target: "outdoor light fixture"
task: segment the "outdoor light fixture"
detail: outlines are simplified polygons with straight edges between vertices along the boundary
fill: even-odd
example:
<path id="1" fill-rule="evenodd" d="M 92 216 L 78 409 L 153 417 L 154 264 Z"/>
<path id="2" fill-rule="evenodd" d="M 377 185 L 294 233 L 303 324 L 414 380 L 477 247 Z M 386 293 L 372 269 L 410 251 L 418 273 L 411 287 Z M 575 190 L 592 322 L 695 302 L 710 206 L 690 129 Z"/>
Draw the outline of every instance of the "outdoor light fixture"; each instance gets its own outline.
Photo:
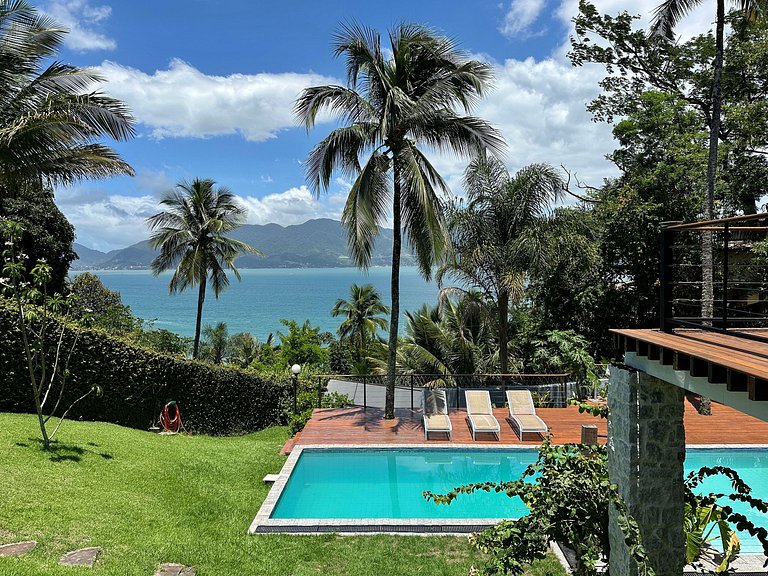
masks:
<path id="1" fill-rule="evenodd" d="M 298 364 L 294 364 L 291 368 L 292 375 L 293 393 L 293 413 L 295 416 L 297 409 L 297 396 L 298 376 L 301 370 L 301 366 Z"/>

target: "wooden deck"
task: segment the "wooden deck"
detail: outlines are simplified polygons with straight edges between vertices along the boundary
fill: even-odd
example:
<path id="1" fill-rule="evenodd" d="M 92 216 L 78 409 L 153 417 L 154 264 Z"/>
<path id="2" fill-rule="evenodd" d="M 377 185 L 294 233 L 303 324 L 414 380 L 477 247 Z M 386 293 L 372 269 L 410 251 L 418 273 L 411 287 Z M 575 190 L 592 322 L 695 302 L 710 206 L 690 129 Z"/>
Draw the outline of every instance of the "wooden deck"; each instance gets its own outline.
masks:
<path id="1" fill-rule="evenodd" d="M 360 407 L 339 409 L 316 409 L 303 431 L 284 446 L 283 453 L 289 453 L 294 445 L 348 444 L 444 444 L 448 442 L 446 435 L 434 434 L 425 442 L 420 411 L 397 410 L 395 420 L 383 420 L 383 410 L 369 408 L 366 412 Z M 746 415 L 726 406 L 713 403 L 711 416 L 700 416 L 694 407 L 695 397 L 687 397 L 685 411 L 686 444 L 768 444 L 768 423 Z M 549 425 L 554 443 L 572 443 L 581 441 L 581 424 L 597 424 L 600 443 L 604 443 L 607 430 L 606 421 L 586 414 L 579 414 L 577 407 L 562 408 L 538 408 L 537 413 Z M 452 412 L 450 416 L 453 428 L 452 444 L 469 444 L 538 445 L 542 440 L 536 435 L 527 436 L 522 443 L 505 419 L 508 413 L 507 409 L 495 409 L 495 415 L 501 426 L 501 441 L 496 440 L 492 435 L 479 435 L 477 441 L 473 441 L 463 410 Z"/>
<path id="2" fill-rule="evenodd" d="M 729 391 L 748 391 L 750 401 L 768 401 L 768 343 L 761 342 L 741 337 L 735 331 L 733 335 L 697 330 L 676 330 L 672 332 L 665 332 L 655 329 L 617 329 L 612 331 L 620 340 L 621 347 L 627 352 L 632 352 L 672 367 L 676 370 L 689 370 L 691 375 L 706 377 L 713 383 L 726 384 Z M 768 334 L 765 330 L 755 331 L 763 335 Z"/>

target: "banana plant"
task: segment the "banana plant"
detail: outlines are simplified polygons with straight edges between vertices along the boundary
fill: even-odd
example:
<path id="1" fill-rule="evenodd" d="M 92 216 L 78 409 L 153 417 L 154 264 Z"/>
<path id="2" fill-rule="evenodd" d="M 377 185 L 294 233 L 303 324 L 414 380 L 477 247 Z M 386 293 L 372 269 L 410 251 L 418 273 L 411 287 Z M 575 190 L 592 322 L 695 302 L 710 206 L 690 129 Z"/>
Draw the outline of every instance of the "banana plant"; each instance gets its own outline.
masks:
<path id="1" fill-rule="evenodd" d="M 693 503 L 685 502 L 685 511 L 684 522 L 686 537 L 686 562 L 690 563 L 701 557 L 711 542 L 715 541 L 719 538 L 722 544 L 722 561 L 715 571 L 719 573 L 727 571 L 731 562 L 740 553 L 740 542 L 735 532 L 724 518 L 724 511 L 722 507 L 699 497 L 694 499 Z M 715 530 L 719 531 L 713 536 Z"/>

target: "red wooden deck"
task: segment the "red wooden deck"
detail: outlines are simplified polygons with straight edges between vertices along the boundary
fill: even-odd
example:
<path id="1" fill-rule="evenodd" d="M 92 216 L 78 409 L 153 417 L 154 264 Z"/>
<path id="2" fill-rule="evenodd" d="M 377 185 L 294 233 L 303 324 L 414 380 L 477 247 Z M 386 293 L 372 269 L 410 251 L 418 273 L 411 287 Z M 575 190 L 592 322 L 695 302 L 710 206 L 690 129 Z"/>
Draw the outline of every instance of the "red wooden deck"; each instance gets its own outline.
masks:
<path id="1" fill-rule="evenodd" d="M 425 441 L 420 411 L 397 410 L 395 420 L 383 420 L 383 410 L 370 408 L 366 412 L 360 407 L 340 409 L 315 409 L 312 418 L 301 433 L 286 443 L 282 453 L 288 453 L 294 445 L 343 444 L 435 444 L 448 442 L 445 434 L 431 434 L 429 440 Z M 692 403 L 694 399 L 689 397 L 686 401 L 685 418 L 686 444 L 768 444 L 768 423 L 746 415 L 726 406 L 713 403 L 711 416 L 700 416 Z M 576 407 L 562 408 L 538 408 L 537 413 L 548 425 L 555 443 L 572 443 L 581 441 L 581 424 L 597 424 L 601 442 L 605 442 L 607 428 L 605 420 L 579 413 Z M 450 412 L 453 430 L 452 444 L 473 444 L 538 445 L 542 440 L 536 435 L 527 435 L 522 443 L 507 421 L 508 410 L 499 408 L 494 410 L 501 427 L 501 441 L 496 440 L 493 435 L 479 435 L 477 441 L 473 441 L 463 410 Z"/>

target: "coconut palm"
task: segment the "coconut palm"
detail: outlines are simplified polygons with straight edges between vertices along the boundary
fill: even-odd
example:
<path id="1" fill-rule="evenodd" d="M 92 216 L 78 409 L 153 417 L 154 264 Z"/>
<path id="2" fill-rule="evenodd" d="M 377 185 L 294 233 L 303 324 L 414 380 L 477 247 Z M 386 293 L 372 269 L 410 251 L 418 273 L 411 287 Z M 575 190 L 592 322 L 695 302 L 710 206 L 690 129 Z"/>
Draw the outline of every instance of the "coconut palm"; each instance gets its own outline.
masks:
<path id="1" fill-rule="evenodd" d="M 241 253 L 262 254 L 259 250 L 243 242 L 227 237 L 227 234 L 244 223 L 246 211 L 236 201 L 233 195 L 226 187 L 215 187 L 215 182 L 209 179 L 195 179 L 191 183 L 185 182 L 177 184 L 176 189 L 165 193 L 160 203 L 167 209 L 146 219 L 152 233 L 149 244 L 161 251 L 149 265 L 154 275 L 175 267 L 169 286 L 170 293 L 180 292 L 191 286 L 198 285 L 197 315 L 192 358 L 198 358 L 202 313 L 208 281 L 216 298 L 230 284 L 224 268 L 229 268 L 239 281 L 240 275 L 233 261 Z"/>
<path id="2" fill-rule="evenodd" d="M 122 174 L 133 175 L 133 170 L 110 148 L 97 142 L 102 136 L 123 141 L 135 135 L 131 115 L 121 102 L 93 89 L 103 79 L 90 70 L 64 64 L 54 59 L 67 31 L 50 18 L 41 15 L 24 0 L 0 0 L 0 196 L 15 196 L 23 192 L 41 190 L 50 185 L 70 183 L 84 178 L 105 177 Z"/>
<path id="3" fill-rule="evenodd" d="M 552 204 L 563 196 L 565 184 L 557 170 L 547 164 L 533 164 L 522 169 L 513 176 L 508 173 L 502 162 L 481 152 L 474 158 L 465 171 L 465 186 L 467 194 L 467 204 L 455 203 L 450 212 L 450 228 L 455 249 L 449 260 L 440 267 L 437 277 L 440 284 L 446 275 L 459 282 L 482 290 L 488 301 L 495 303 L 498 316 L 499 369 L 503 373 L 508 373 L 508 317 L 510 304 L 522 296 L 528 272 L 545 264 L 548 259 L 548 244 L 543 227 L 552 211 Z"/>
<path id="4" fill-rule="evenodd" d="M 491 65 L 466 58 L 453 41 L 419 25 L 402 24 L 389 31 L 389 47 L 384 48 L 378 31 L 356 24 L 341 27 L 335 38 L 335 55 L 346 57 L 347 86 L 319 86 L 303 90 L 294 109 L 308 130 L 314 126 L 318 113 L 327 109 L 345 125 L 334 130 L 310 151 L 306 164 L 308 180 L 316 194 L 328 189 L 333 174 L 337 171 L 353 180 L 342 217 L 352 258 L 359 267 L 365 268 L 370 264 L 373 245 L 379 229 L 391 213 L 394 231 L 392 252 L 391 305 L 385 418 L 394 418 L 394 392 L 399 313 L 399 273 L 403 230 L 414 252 L 423 275 L 429 279 L 432 266 L 444 251 L 448 242 L 438 192 L 447 192 L 448 186 L 422 150 L 422 146 L 465 155 L 479 146 L 498 150 L 503 146 L 498 132 L 483 120 L 458 113 L 456 107 L 468 114 L 474 104 L 485 92 L 492 78 Z"/>
<path id="5" fill-rule="evenodd" d="M 381 316 L 390 313 L 390 308 L 382 302 L 380 294 L 373 285 L 369 284 L 362 285 L 352 284 L 350 288 L 350 296 L 348 300 L 338 299 L 331 311 L 333 317 L 343 316 L 344 318 L 337 331 L 341 340 L 348 339 L 354 343 L 357 354 L 357 362 L 362 364 L 369 341 L 375 337 L 377 330 L 387 330 L 388 324 L 387 320 Z"/>
<path id="6" fill-rule="evenodd" d="M 230 347 L 228 328 L 226 322 L 219 322 L 214 325 L 206 325 L 202 330 L 203 342 L 201 343 L 200 358 L 214 364 L 222 364 L 228 356 Z"/>
<path id="7" fill-rule="evenodd" d="M 715 42 L 716 46 L 713 64 L 712 99 L 709 123 L 710 127 L 706 191 L 703 208 L 703 216 L 706 221 L 714 218 L 714 201 L 718 154 L 718 147 L 721 128 L 722 97 L 721 78 L 723 66 L 725 11 L 725 0 L 716 0 Z M 675 27 L 684 16 L 703 3 L 704 0 L 666 0 L 655 9 L 650 32 L 672 39 Z M 703 270 L 702 317 L 711 317 L 713 308 L 713 240 L 710 232 L 703 233 L 702 260 Z M 732 3 L 749 19 L 754 19 L 761 15 L 768 5 L 767 0 L 733 0 Z"/>

